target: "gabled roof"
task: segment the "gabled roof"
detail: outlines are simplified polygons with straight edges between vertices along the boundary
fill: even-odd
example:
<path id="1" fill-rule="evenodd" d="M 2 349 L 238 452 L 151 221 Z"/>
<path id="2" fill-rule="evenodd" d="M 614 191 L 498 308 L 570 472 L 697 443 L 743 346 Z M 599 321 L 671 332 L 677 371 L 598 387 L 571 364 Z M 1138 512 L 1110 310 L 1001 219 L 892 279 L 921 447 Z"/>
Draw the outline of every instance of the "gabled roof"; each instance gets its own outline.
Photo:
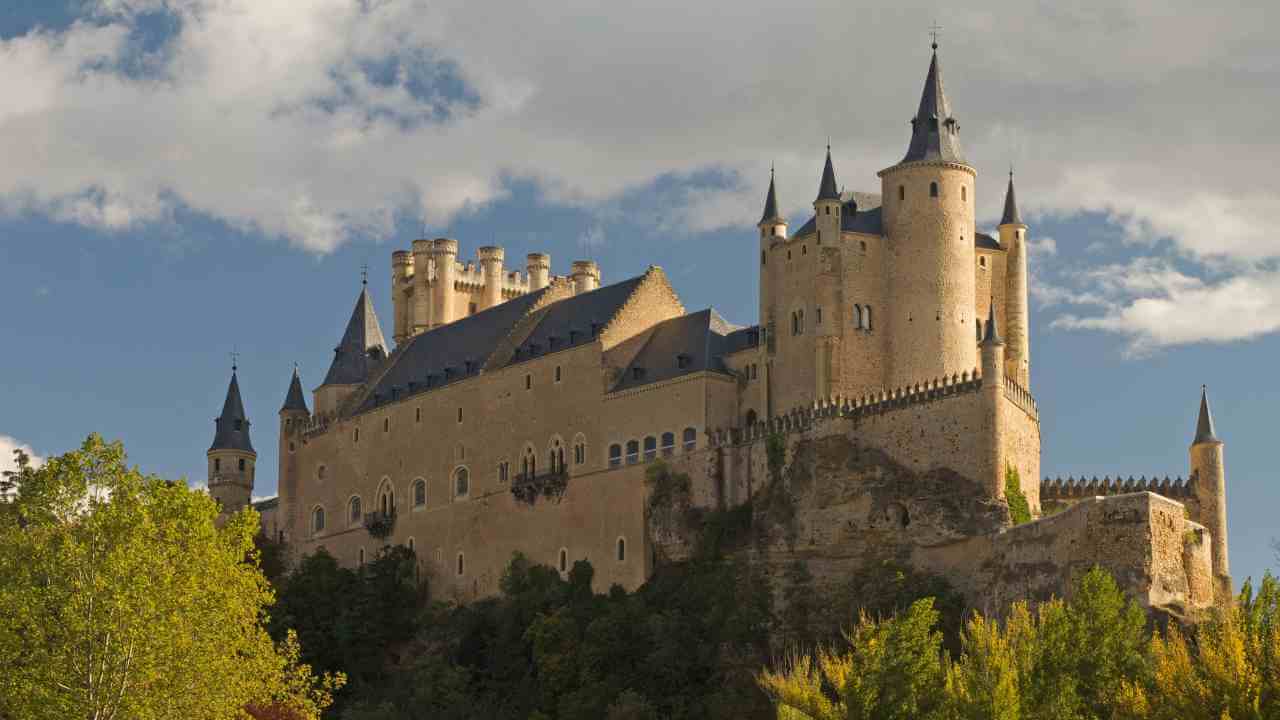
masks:
<path id="1" fill-rule="evenodd" d="M 836 200 L 840 198 L 840 193 L 836 181 L 831 156 L 830 147 L 828 144 L 824 168 L 820 184 L 820 186 L 816 200 Z"/>
<path id="2" fill-rule="evenodd" d="M 552 302 L 533 310 L 551 287 L 527 294 L 413 337 L 397 352 L 391 367 L 384 372 L 357 411 L 362 412 L 391 401 L 461 380 L 479 373 L 489 363 L 501 344 L 508 339 L 516 325 L 527 318 L 530 329 L 513 354 L 500 367 L 512 366 L 547 353 L 595 341 L 591 323 L 601 330 L 629 299 L 645 277 L 638 276 L 627 280 Z"/>
<path id="3" fill-rule="evenodd" d="M 209 450 L 239 450 L 251 453 L 255 452 L 251 444 L 249 432 L 250 424 L 245 413 L 235 369 L 234 367 L 221 414 L 215 421 L 215 436 Z"/>
<path id="4" fill-rule="evenodd" d="M 945 92 L 935 45 L 917 113 L 912 120 L 912 135 L 908 150 L 901 163 L 933 160 L 966 163 L 959 145 L 958 128 Z"/>
<path id="5" fill-rule="evenodd" d="M 626 390 L 702 371 L 729 372 L 721 359 L 743 338 L 737 334 L 748 329 L 731 325 L 712 309 L 705 310 L 670 319 L 653 326 L 643 346 L 626 368 L 610 392 Z"/>
<path id="6" fill-rule="evenodd" d="M 1009 178 L 1002 217 L 1000 225 L 1012 224 L 1022 224 L 1016 201 L 1012 169 L 1009 174 Z"/>
<path id="7" fill-rule="evenodd" d="M 1192 444 L 1211 443 L 1220 442 L 1215 434 L 1214 425 L 1207 398 L 1207 388 L 1202 387 L 1202 395 L 1197 424 L 1196 433 Z"/>
<path id="8" fill-rule="evenodd" d="M 389 353 L 371 300 L 368 295 L 366 286 L 361 291 L 339 345 L 335 349 L 335 357 L 321 385 L 357 385 L 367 381 L 374 362 L 385 358 Z"/>
<path id="9" fill-rule="evenodd" d="M 288 411 L 300 411 L 305 413 L 309 412 L 298 373 L 295 367 L 281 412 Z"/>
<path id="10" fill-rule="evenodd" d="M 856 192 L 845 192 L 839 195 L 842 202 L 841 223 L 841 231 L 877 235 L 883 235 L 881 208 L 881 198 L 879 194 Z M 810 218 L 792 237 L 798 237 L 816 232 L 816 215 Z"/>

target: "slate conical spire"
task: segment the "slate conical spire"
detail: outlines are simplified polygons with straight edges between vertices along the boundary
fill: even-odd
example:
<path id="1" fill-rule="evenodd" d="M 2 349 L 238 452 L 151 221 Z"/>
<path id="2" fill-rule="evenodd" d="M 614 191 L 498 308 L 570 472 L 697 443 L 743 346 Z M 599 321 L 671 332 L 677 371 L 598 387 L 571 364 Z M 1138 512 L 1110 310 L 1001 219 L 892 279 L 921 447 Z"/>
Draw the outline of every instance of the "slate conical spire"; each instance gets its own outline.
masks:
<path id="1" fill-rule="evenodd" d="M 933 47 L 933 53 L 917 113 L 911 121 L 912 133 L 910 144 L 902 163 L 928 160 L 966 163 L 960 149 L 958 136 L 959 126 L 952 114 L 951 107 L 945 93 L 935 43 Z"/>
<path id="2" fill-rule="evenodd" d="M 1193 441 L 1193 445 L 1205 443 L 1215 443 L 1219 441 L 1215 434 L 1212 416 L 1210 410 L 1207 398 L 1207 387 L 1202 386 L 1202 394 L 1195 437 Z"/>
<path id="3" fill-rule="evenodd" d="M 255 452 L 251 444 L 249 432 L 250 424 L 246 416 L 237 379 L 236 368 L 234 367 L 221 414 L 215 421 L 215 435 L 210 450 L 239 450 L 249 452 Z"/>
<path id="4" fill-rule="evenodd" d="M 1010 170 L 1008 183 L 1002 218 L 1000 223 L 1001 225 L 1016 224 L 1023 224 L 1017 207 L 1013 177 L 1013 171 Z"/>
<path id="5" fill-rule="evenodd" d="M 995 308 L 994 297 L 989 307 L 989 314 L 982 343 L 983 346 L 992 345 L 1003 345 L 1004 343 L 998 332 L 996 317 L 994 312 Z"/>
<path id="6" fill-rule="evenodd" d="M 305 413 L 309 413 L 297 368 L 295 367 L 283 406 L 282 405 L 281 412 L 290 411 L 300 411 Z"/>
<path id="7" fill-rule="evenodd" d="M 771 167 L 770 182 L 767 194 L 763 213 L 760 224 L 763 224 L 775 220 L 780 219 L 777 203 L 773 169 Z"/>
<path id="8" fill-rule="evenodd" d="M 829 200 L 834 200 L 839 201 L 840 195 L 836 181 L 831 156 L 830 145 L 828 145 L 823 173 L 817 198 L 816 201 Z"/>
<path id="9" fill-rule="evenodd" d="M 340 343 L 335 349 L 335 356 L 322 385 L 357 385 L 366 381 L 372 368 L 372 361 L 379 361 L 388 355 L 385 341 L 366 285 L 361 291 Z"/>

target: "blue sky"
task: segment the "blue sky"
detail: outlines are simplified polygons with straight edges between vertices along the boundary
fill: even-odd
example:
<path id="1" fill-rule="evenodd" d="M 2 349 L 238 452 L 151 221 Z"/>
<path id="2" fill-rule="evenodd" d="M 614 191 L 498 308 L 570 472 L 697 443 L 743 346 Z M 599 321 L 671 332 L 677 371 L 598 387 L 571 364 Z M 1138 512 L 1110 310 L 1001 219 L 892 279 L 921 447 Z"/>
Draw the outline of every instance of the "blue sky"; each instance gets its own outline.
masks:
<path id="1" fill-rule="evenodd" d="M 546 250 L 561 274 L 572 259 L 596 258 L 608 283 L 661 264 L 690 310 L 713 306 L 733 322 L 755 322 L 755 229 L 770 164 L 777 162 L 780 198 L 797 228 L 818 184 L 824 143 L 831 137 L 838 180 L 849 189 L 877 190 L 875 172 L 901 155 L 928 60 L 926 28 L 936 16 L 928 4 L 875 13 L 820 7 L 780 15 L 770 4 L 740 3 L 727 10 L 675 4 L 661 13 L 557 3 L 496 29 L 468 3 L 229 0 L 119 0 L 59 4 L 21 0 L 0 21 L 0 301 L 8 311 L 1 368 L 0 435 L 44 455 L 66 451 L 93 430 L 124 441 L 134 462 L 158 474 L 199 481 L 235 347 L 259 460 L 258 495 L 275 492 L 275 417 L 295 361 L 308 388 L 321 379 L 358 290 L 364 262 L 384 329 L 390 330 L 389 255 L 423 232 L 457 237 L 468 258 L 483 243 L 506 246 L 509 258 Z M 1279 111 L 1280 56 L 1256 35 L 1276 11 L 1214 12 L 1215 34 L 1205 38 L 1203 8 L 1135 3 L 1074 10 L 1010 6 L 941 16 L 943 73 L 979 178 L 980 226 L 993 226 L 1009 162 L 1017 164 L 1020 201 L 1033 235 L 1033 388 L 1042 411 L 1044 475 L 1185 475 L 1200 384 L 1207 383 L 1227 458 L 1232 561 L 1237 580 L 1273 567 L 1280 494 L 1269 457 L 1280 393 L 1270 382 L 1280 340 L 1280 242 L 1265 229 L 1280 205 L 1260 158 L 1280 156 L 1280 141 L 1265 129 Z M 1058 27 L 1051 37 L 1010 30 Z"/>

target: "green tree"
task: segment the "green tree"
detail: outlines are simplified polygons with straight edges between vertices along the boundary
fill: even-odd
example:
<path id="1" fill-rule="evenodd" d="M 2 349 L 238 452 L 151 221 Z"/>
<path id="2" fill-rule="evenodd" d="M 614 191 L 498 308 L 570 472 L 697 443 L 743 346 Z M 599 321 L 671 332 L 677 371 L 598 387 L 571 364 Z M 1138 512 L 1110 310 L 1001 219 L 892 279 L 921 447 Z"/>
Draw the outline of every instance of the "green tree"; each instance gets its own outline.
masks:
<path id="1" fill-rule="evenodd" d="M 317 679 L 299 659 L 296 639 L 287 635 L 277 647 L 264 628 L 265 611 L 272 602 L 272 592 L 257 565 L 253 541 L 258 517 L 252 510 L 233 515 L 219 528 L 214 500 L 177 482 L 167 482 L 128 467 L 122 446 L 91 435 L 79 450 L 54 458 L 36 470 L 21 456 L 16 474 L 17 495 L 0 514 L 0 668 L 0 717 L 42 719 L 86 718 L 95 720 L 239 717 L 251 709 L 262 717 L 315 718 L 342 678 Z"/>

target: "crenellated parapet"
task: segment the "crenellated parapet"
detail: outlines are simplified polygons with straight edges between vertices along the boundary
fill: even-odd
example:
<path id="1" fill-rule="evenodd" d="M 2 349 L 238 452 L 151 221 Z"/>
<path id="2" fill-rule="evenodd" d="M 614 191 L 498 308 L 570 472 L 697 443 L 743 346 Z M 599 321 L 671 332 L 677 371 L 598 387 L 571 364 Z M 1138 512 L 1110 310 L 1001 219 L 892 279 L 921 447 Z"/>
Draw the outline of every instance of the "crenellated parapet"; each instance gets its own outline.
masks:
<path id="1" fill-rule="evenodd" d="M 1194 496 L 1194 481 L 1190 479 L 1153 476 L 1149 479 L 1144 475 L 1138 478 L 1131 475 L 1126 478 L 1119 475 L 1112 477 L 1108 475 L 1101 478 L 1094 476 L 1090 478 L 1069 476 L 1065 478 L 1044 478 L 1041 483 L 1040 492 L 1041 501 L 1076 500 L 1089 497 L 1118 495 L 1146 491 L 1173 499 L 1190 498 Z"/>
<path id="2" fill-rule="evenodd" d="M 1038 407 L 1034 398 L 1030 392 L 1017 383 L 1014 378 L 1006 375 L 1004 379 L 1005 389 L 1004 393 L 1006 398 L 1019 408 L 1026 412 L 1029 416 L 1038 421 Z"/>

